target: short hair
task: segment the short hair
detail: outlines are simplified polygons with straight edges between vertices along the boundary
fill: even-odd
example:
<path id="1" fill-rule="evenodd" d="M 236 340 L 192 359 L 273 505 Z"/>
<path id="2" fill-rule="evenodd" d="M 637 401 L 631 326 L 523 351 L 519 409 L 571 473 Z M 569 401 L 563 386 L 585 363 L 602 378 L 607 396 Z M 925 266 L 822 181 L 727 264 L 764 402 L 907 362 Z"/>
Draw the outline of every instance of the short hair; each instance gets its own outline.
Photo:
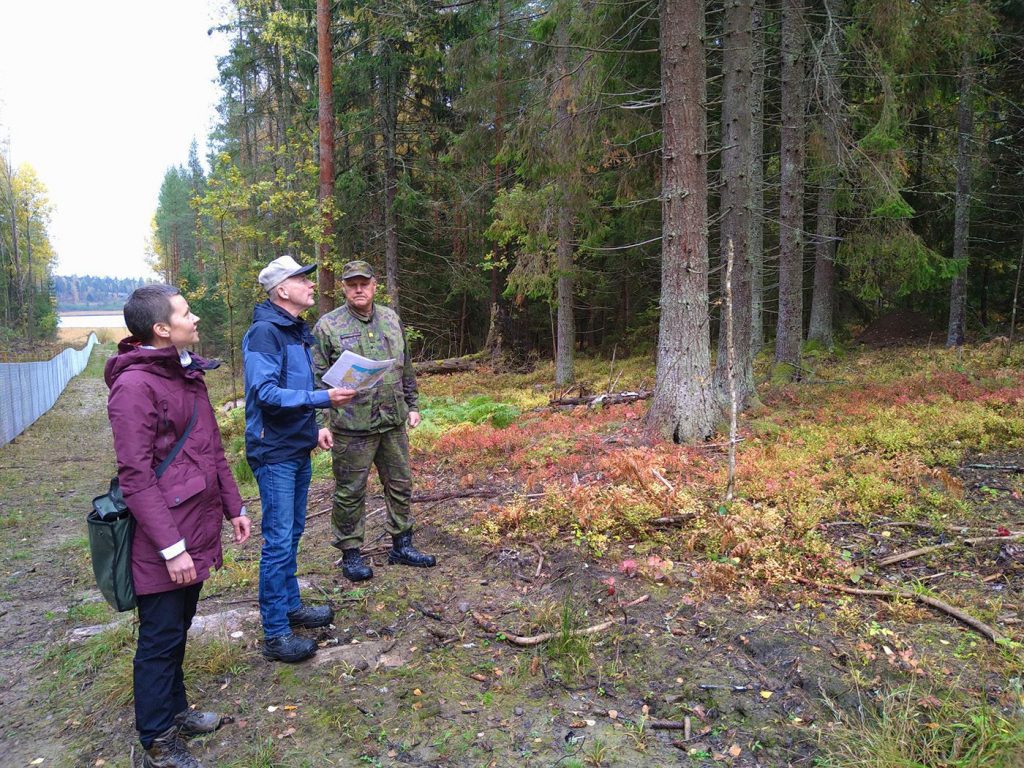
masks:
<path id="1" fill-rule="evenodd" d="M 126 325 L 131 334 L 144 344 L 150 343 L 154 337 L 153 325 L 160 322 L 170 323 L 172 309 L 170 300 L 173 296 L 180 295 L 180 291 L 171 285 L 156 283 L 143 286 L 132 292 L 124 306 L 123 312 Z"/>

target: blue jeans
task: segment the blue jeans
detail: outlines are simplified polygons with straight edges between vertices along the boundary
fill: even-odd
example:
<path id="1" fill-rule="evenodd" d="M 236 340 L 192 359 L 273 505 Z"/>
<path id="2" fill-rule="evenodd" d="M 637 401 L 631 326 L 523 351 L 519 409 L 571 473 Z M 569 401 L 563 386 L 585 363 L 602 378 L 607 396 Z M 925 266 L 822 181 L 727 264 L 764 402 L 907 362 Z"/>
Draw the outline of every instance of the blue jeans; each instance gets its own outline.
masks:
<path id="1" fill-rule="evenodd" d="M 254 472 L 260 491 L 262 510 L 261 526 L 264 541 L 261 556 L 259 578 L 259 602 L 262 623 L 266 639 L 291 634 L 287 613 L 301 608 L 298 584 L 296 577 L 298 544 L 305 527 L 307 499 L 311 476 L 311 463 L 309 457 L 305 459 L 264 465 Z"/>

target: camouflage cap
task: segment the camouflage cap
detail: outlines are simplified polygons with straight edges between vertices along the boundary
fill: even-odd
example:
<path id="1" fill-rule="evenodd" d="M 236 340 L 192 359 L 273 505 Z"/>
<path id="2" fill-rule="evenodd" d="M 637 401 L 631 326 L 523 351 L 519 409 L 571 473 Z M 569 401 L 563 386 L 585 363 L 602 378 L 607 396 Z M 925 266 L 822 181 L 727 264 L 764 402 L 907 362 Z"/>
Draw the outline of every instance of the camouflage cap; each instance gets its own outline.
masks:
<path id="1" fill-rule="evenodd" d="M 353 260 L 344 265 L 341 276 L 342 280 L 347 280 L 355 277 L 374 278 L 375 274 L 372 268 L 368 262 L 361 260 Z"/>

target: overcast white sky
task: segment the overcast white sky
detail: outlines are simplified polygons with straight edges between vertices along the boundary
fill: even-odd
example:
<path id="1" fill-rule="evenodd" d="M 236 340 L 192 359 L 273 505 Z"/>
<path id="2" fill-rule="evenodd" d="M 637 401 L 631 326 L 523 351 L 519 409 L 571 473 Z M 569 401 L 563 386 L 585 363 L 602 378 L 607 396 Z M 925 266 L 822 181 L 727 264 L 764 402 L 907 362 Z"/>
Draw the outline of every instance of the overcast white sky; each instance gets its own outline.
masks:
<path id="1" fill-rule="evenodd" d="M 200 157 L 205 161 L 206 139 L 217 104 L 216 56 L 226 50 L 223 36 L 206 32 L 217 21 L 215 0 L 51 0 L 0 0 L 0 138 L 9 138 L 14 166 L 29 162 L 47 188 L 55 210 L 50 235 L 59 256 L 57 273 L 123 276 L 150 275 L 143 258 L 162 177 L 169 166 L 185 163 L 193 136 L 199 141 Z"/>

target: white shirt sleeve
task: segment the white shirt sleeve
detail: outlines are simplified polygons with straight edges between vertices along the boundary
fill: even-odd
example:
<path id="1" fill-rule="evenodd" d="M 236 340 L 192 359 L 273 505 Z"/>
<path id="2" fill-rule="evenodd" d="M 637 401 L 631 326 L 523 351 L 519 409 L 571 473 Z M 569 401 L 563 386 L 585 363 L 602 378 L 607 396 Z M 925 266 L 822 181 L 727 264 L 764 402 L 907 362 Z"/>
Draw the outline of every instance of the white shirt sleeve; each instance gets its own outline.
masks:
<path id="1" fill-rule="evenodd" d="M 160 551 L 160 553 L 164 560 L 169 560 L 181 554 L 186 550 L 185 539 L 181 539 L 180 541 Z"/>

